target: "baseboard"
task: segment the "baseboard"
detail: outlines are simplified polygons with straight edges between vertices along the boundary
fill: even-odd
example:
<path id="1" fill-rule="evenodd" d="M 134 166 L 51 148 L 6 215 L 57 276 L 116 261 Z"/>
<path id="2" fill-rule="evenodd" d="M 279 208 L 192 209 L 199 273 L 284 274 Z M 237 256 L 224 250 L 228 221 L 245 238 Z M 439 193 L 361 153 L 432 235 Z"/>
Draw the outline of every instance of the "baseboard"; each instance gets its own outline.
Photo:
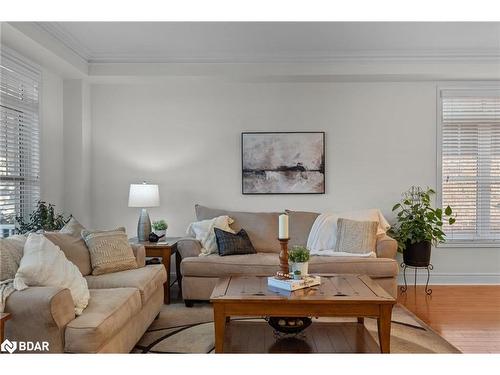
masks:
<path id="1" fill-rule="evenodd" d="M 429 285 L 458 285 L 462 284 L 467 285 L 493 285 L 500 284 L 500 273 L 436 273 L 431 271 Z M 419 270 L 417 277 L 417 285 L 425 285 L 427 276 L 426 270 Z M 412 269 L 408 269 L 406 275 L 408 285 L 413 285 L 414 281 L 414 272 Z M 404 284 L 402 270 L 398 277 L 398 284 Z M 178 278 L 175 273 L 171 273 L 171 283 Z"/>
<path id="2" fill-rule="evenodd" d="M 486 285 L 491 284 L 491 285 L 500 284 L 500 274 L 496 273 L 436 273 L 431 271 L 429 285 L 464 284 L 470 285 L 477 284 L 479 285 L 484 284 Z M 417 277 L 417 284 L 421 285 L 426 283 L 427 275 L 426 270 L 419 270 Z M 406 272 L 406 277 L 408 285 L 413 285 L 414 281 L 414 270 L 409 268 Z M 403 274 L 400 272 L 398 279 L 399 284 L 403 284 Z"/>

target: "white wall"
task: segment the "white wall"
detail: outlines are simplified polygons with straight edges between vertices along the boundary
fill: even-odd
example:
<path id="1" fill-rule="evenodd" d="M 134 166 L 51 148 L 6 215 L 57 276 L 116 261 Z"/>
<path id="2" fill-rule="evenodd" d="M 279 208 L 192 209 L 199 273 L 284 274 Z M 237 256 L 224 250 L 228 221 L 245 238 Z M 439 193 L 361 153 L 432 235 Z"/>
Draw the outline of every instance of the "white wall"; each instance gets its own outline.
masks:
<path id="1" fill-rule="evenodd" d="M 64 208 L 63 203 L 64 190 L 63 167 L 64 163 L 63 152 L 63 79 L 58 75 L 43 67 L 42 72 L 41 106 L 40 111 L 41 116 L 40 123 L 40 142 L 41 158 L 40 169 L 41 199 L 45 200 L 56 205 L 56 209 L 61 212 Z"/>
<path id="2" fill-rule="evenodd" d="M 64 204 L 65 210 L 75 216 L 84 226 L 90 226 L 91 222 L 90 197 L 90 163 L 91 159 L 90 154 L 91 141 L 90 102 L 90 87 L 85 81 L 78 79 L 68 79 L 64 81 L 64 101 L 64 178 L 65 182 L 64 195 Z"/>
<path id="3" fill-rule="evenodd" d="M 182 235 L 188 223 L 194 219 L 194 203 L 237 210 L 265 211 L 291 209 L 322 211 L 379 207 L 391 218 L 390 208 L 400 197 L 400 193 L 413 184 L 436 186 L 436 82 L 395 83 L 288 83 L 236 82 L 202 79 L 168 79 L 156 84 L 97 84 L 92 86 L 92 160 L 91 181 L 92 225 L 101 228 L 125 225 L 129 233 L 135 233 L 138 211 L 127 207 L 128 185 L 143 180 L 160 184 L 161 208 L 150 209 L 152 219 L 164 218 L 170 223 L 169 235 Z M 268 196 L 242 196 L 241 189 L 240 135 L 242 131 L 313 131 L 326 131 L 326 195 Z M 433 255 L 435 281 L 444 282 L 498 282 L 500 271 L 500 249 L 462 249 L 438 248 Z"/>

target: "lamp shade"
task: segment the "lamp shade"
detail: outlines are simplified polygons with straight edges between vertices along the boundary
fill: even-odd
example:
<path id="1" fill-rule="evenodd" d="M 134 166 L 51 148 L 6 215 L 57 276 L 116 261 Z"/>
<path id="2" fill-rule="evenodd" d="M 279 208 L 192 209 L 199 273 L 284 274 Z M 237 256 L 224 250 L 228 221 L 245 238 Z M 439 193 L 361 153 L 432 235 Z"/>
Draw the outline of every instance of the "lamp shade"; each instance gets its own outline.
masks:
<path id="1" fill-rule="evenodd" d="M 160 205 L 158 184 L 148 184 L 145 183 L 141 184 L 130 184 L 128 207 L 138 207 L 142 208 L 151 207 L 156 207 Z"/>

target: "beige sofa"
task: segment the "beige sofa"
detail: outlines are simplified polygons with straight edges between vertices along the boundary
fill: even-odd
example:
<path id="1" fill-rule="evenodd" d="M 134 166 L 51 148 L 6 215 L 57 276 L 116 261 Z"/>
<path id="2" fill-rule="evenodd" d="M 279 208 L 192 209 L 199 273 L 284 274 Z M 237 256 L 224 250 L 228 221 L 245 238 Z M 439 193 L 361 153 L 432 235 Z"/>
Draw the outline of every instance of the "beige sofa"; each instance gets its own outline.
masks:
<path id="1" fill-rule="evenodd" d="M 267 213 L 235 212 L 196 205 L 195 209 L 197 220 L 204 220 L 223 215 L 229 215 L 235 221 L 231 227 L 237 231 L 242 228 L 246 230 L 257 252 L 256 254 L 223 256 L 214 255 L 206 256 L 199 256 L 201 248 L 200 242 L 192 238 L 185 238 L 179 241 L 177 245 L 178 253 L 181 257 L 180 269 L 182 285 L 182 295 L 187 306 L 191 306 L 194 300 L 208 300 L 218 278 L 231 275 L 245 275 L 268 276 L 279 270 L 279 259 L 280 245 L 277 239 L 279 212 Z M 397 296 L 397 285 L 398 265 L 395 259 L 397 250 L 397 242 L 385 234 L 377 238 L 376 252 L 377 258 L 365 258 L 312 256 L 309 265 L 309 273 L 345 273 L 366 274 L 373 278 L 386 290 L 393 296 Z M 288 211 L 290 226 L 290 237 L 289 246 L 302 245 L 306 244 L 309 232 L 318 214 L 309 212 Z"/>
<path id="2" fill-rule="evenodd" d="M 18 341 L 48 341 L 50 352 L 87 353 L 129 353 L 134 346 L 158 314 L 163 304 L 163 284 L 166 280 L 166 271 L 162 264 L 145 266 L 145 250 L 143 246 L 134 246 L 133 249 L 139 268 L 130 270 L 95 276 L 89 274 L 90 264 L 85 264 L 85 257 L 80 257 L 80 262 L 75 263 L 86 278 L 90 291 L 90 298 L 88 306 L 80 316 L 75 316 L 72 298 L 69 290 L 58 287 L 30 287 L 23 291 L 16 291 L 7 298 L 5 311 L 12 313 L 12 318 L 6 325 L 6 339 Z"/>

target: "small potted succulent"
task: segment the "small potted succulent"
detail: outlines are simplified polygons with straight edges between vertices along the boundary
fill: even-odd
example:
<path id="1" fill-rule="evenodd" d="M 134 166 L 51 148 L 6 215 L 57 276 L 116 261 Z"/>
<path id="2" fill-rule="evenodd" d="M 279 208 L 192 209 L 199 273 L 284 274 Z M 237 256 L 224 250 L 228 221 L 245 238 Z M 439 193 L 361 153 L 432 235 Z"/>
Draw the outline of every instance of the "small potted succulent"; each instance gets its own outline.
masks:
<path id="1" fill-rule="evenodd" d="M 166 235 L 166 231 L 168 227 L 168 226 L 165 220 L 161 219 L 163 220 L 154 221 L 152 225 L 154 232 L 160 238 Z"/>
<path id="2" fill-rule="evenodd" d="M 433 208 L 431 205 L 431 196 L 435 194 L 434 190 L 430 189 L 425 190 L 415 186 L 403 194 L 403 200 L 395 205 L 392 210 L 397 213 L 397 222 L 393 228 L 388 233 L 398 241 L 398 251 L 403 253 L 403 258 L 406 265 L 417 267 L 426 267 L 430 265 L 431 245 L 435 246 L 440 243 L 444 243 L 446 236 L 442 229 L 444 220 L 450 225 L 454 224 L 456 220 L 452 215 L 453 213 L 452 208 L 448 205 L 444 210 L 441 208 Z"/>
<path id="3" fill-rule="evenodd" d="M 293 275 L 308 276 L 308 262 L 310 258 L 310 252 L 306 247 L 302 246 L 295 246 L 289 251 L 288 256 L 289 262 L 291 266 L 291 271 Z"/>

